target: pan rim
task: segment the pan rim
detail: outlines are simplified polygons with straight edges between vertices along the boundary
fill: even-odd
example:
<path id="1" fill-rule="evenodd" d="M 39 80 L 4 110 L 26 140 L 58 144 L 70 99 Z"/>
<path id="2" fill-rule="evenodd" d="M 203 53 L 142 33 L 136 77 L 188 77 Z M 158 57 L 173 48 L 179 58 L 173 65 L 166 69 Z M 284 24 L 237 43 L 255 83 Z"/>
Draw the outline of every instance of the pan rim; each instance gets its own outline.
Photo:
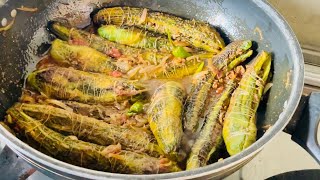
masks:
<path id="1" fill-rule="evenodd" d="M 31 159 L 35 161 L 59 171 L 78 177 L 82 177 L 96 179 L 108 178 L 121 179 L 165 179 L 184 178 L 188 179 L 193 178 L 197 178 L 209 175 L 236 165 L 252 157 L 262 149 L 266 143 L 270 142 L 289 122 L 298 104 L 303 90 L 304 78 L 304 61 L 301 49 L 296 37 L 291 28 L 280 14 L 274 9 L 271 6 L 267 1 L 253 0 L 251 1 L 258 6 L 281 28 L 284 36 L 288 42 L 291 53 L 294 55 L 292 60 L 293 64 L 293 71 L 292 88 L 289 97 L 287 101 L 287 105 L 270 131 L 264 134 L 263 136 L 247 149 L 237 155 L 228 158 L 224 160 L 198 169 L 172 173 L 163 174 L 141 175 L 134 175 L 120 174 L 98 171 L 80 167 L 69 164 L 58 160 L 39 152 L 14 136 L 4 128 L 0 126 L 0 137 L 9 147 L 14 149 Z"/>

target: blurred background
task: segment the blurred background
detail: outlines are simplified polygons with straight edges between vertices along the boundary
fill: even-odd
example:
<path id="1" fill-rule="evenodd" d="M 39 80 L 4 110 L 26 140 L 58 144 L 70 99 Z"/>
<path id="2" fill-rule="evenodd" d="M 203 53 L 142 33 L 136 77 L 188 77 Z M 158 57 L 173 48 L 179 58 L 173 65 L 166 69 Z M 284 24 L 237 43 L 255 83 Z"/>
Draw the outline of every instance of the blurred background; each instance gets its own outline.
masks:
<path id="1" fill-rule="evenodd" d="M 304 94 L 307 94 L 311 91 L 320 91 L 320 0 L 268 0 L 268 2 L 280 12 L 288 22 L 299 39 L 305 59 L 305 83 Z M 226 180 L 247 180 L 256 179 L 254 180 L 266 179 L 282 173 L 295 171 L 297 172 L 301 172 L 306 170 L 315 169 L 319 172 L 320 168 L 319 164 L 303 149 L 298 145 L 292 141 L 290 136 L 286 133 L 282 132 L 271 142 L 249 163 L 240 170 L 225 179 Z M 8 160 L 15 160 L 16 156 L 9 152 L 10 150 L 5 148 L 3 151 L 4 144 L 0 142 L 0 152 L 5 153 L 8 151 L 8 156 L 1 156 L 9 159 L 0 159 L 3 162 L 11 162 Z M 37 171 L 29 174 L 33 174 L 26 179 L 30 180 L 51 180 L 48 177 Z M 24 172 L 31 168 L 28 164 L 22 167 L 11 164 L 12 167 Z M 298 173 L 293 173 L 293 176 L 281 179 L 302 179 L 298 175 Z M 318 174 L 310 178 L 303 178 L 306 179 L 320 179 L 319 173 L 313 173 Z M 0 6 L 4 4 L 8 0 L 0 0 Z M 0 172 L 3 178 L 5 176 L 6 172 Z M 318 132 L 318 141 L 320 138 Z"/>
<path id="2" fill-rule="evenodd" d="M 306 89 L 310 88 L 319 89 L 320 83 L 320 1 L 318 0 L 281 0 L 268 0 L 284 17 L 288 22 L 294 31 L 297 36 L 302 48 L 305 60 L 306 67 L 305 76 L 305 84 L 307 85 Z"/>

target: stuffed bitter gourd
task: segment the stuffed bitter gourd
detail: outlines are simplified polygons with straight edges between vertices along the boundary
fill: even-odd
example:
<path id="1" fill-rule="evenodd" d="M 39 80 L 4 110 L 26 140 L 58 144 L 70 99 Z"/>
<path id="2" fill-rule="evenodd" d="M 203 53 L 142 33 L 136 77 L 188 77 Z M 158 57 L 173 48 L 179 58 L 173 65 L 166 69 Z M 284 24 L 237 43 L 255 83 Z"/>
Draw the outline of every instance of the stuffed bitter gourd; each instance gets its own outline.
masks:
<path id="1" fill-rule="evenodd" d="M 185 105 L 184 120 L 183 122 L 184 126 L 184 130 L 189 132 L 194 133 L 200 129 L 199 124 L 199 119 L 205 108 L 204 106 L 208 95 L 208 92 L 212 85 L 212 83 L 218 72 L 219 71 L 224 74 L 229 71 L 252 55 L 253 50 L 250 50 L 252 42 L 248 40 L 246 41 L 237 41 L 233 42 L 226 47 L 222 52 L 217 55 L 213 57 L 212 61 L 214 68 L 213 66 L 214 71 L 210 70 L 201 72 L 194 75 L 191 87 L 191 91 L 188 96 Z"/>
<path id="2" fill-rule="evenodd" d="M 51 22 L 49 28 L 50 30 L 60 38 L 72 44 L 79 44 L 88 46 L 98 51 L 109 55 L 110 56 L 114 55 L 113 51 L 119 51 L 117 58 L 134 58 L 137 63 L 141 59 L 147 62 L 148 66 L 144 65 L 137 67 L 132 67 L 127 71 L 131 70 L 137 72 L 132 75 L 129 75 L 129 78 L 136 79 L 166 78 L 181 78 L 188 75 L 194 74 L 204 62 L 212 58 L 215 55 L 211 53 L 201 53 L 195 54 L 185 60 L 183 60 L 180 58 L 173 57 L 170 53 L 156 52 L 150 49 L 140 49 L 127 46 L 115 43 L 104 39 L 100 37 L 93 34 L 65 26 L 64 26 L 57 22 Z M 151 71 L 145 72 L 146 69 L 150 69 Z M 175 63 L 183 61 L 183 63 Z M 121 70 L 126 70 L 122 68 Z"/>
<path id="3" fill-rule="evenodd" d="M 114 71 L 124 71 L 120 69 L 113 63 L 111 58 L 87 46 L 71 45 L 64 41 L 57 39 L 52 42 L 51 50 L 50 51 L 50 55 L 54 61 L 61 65 L 73 67 L 80 70 L 92 72 L 97 72 L 109 74 Z"/>
<path id="4" fill-rule="evenodd" d="M 42 104 L 51 105 L 55 107 L 59 107 L 59 108 L 85 116 L 92 117 L 96 119 L 101 120 L 108 123 L 117 125 L 126 126 L 139 129 L 152 134 L 148 127 L 148 121 L 145 113 L 140 111 L 141 112 L 132 112 L 131 108 L 127 107 L 127 101 L 120 103 L 116 103 L 115 105 L 111 105 L 89 104 L 80 103 L 75 101 L 61 101 L 53 99 L 47 99 L 38 103 Z M 141 99 L 136 102 L 140 102 L 146 97 L 134 97 Z M 130 102 L 134 101 L 130 98 Z M 30 103 L 29 101 L 25 103 Z M 133 109 L 136 110 L 138 109 Z"/>
<path id="5" fill-rule="evenodd" d="M 182 115 L 183 101 L 185 97 L 185 91 L 181 84 L 173 81 L 169 81 L 158 88 L 152 97 L 150 106 L 148 110 L 148 117 L 150 128 L 154 135 L 161 149 L 169 156 L 174 159 L 181 160 L 179 149 L 183 134 L 182 125 Z"/>
<path id="6" fill-rule="evenodd" d="M 114 145 L 119 143 L 126 149 L 128 149 L 147 153 L 153 156 L 158 157 L 163 154 L 162 150 L 159 147 L 154 141 L 152 136 L 148 133 L 143 130 L 135 129 L 128 127 L 124 127 L 112 124 L 109 124 L 90 117 L 84 116 L 48 105 L 30 104 L 16 104 L 14 108 L 20 110 L 29 116 L 39 120 L 47 126 L 59 132 L 77 136 L 79 139 L 101 145 Z"/>
<path id="7" fill-rule="evenodd" d="M 238 87 L 233 94 L 226 114 L 224 119 L 223 130 L 223 138 L 226 145 L 227 150 L 230 155 L 234 155 L 242 151 L 256 141 L 256 135 L 257 131 L 256 124 L 256 112 L 263 92 L 264 86 L 267 80 L 270 71 L 271 63 L 271 57 L 269 53 L 263 51 L 248 65 L 246 71 L 243 76 L 240 82 Z"/>
<path id="8" fill-rule="evenodd" d="M 106 122 L 112 122 L 123 117 L 117 116 L 120 115 L 124 115 L 128 110 L 127 106 L 127 102 L 122 102 L 124 103 L 114 105 L 88 104 L 78 102 L 74 101 L 69 101 L 53 99 L 47 98 L 41 95 L 39 95 L 30 91 L 23 91 L 22 95 L 20 98 L 20 102 L 22 103 L 33 104 L 39 104 L 48 105 L 56 107 L 72 112 L 82 115 L 105 121 Z M 138 96 L 134 98 L 139 98 L 139 100 L 141 100 L 145 98 L 144 96 L 140 97 Z M 118 118 L 113 118 L 115 117 L 120 117 Z M 132 101 L 131 98 L 130 101 Z"/>
<path id="9" fill-rule="evenodd" d="M 213 28 L 206 24 L 198 21 L 192 20 L 188 20 L 177 17 L 159 12 L 155 12 L 151 11 L 146 13 L 147 9 L 126 7 L 113 7 L 111 8 L 104 8 L 99 11 L 94 15 L 93 20 L 96 24 L 109 24 L 130 26 L 134 26 L 151 31 L 162 34 L 169 35 L 174 39 L 180 41 L 186 42 L 194 46 L 194 47 L 203 49 L 207 51 L 217 53 L 224 48 L 224 42 L 217 31 Z"/>
<path id="10" fill-rule="evenodd" d="M 134 27 L 124 28 L 113 25 L 106 25 L 99 28 L 98 29 L 98 34 L 102 37 L 114 42 L 138 48 L 154 49 L 159 50 L 163 52 L 168 52 L 172 51 L 174 47 L 172 43 L 166 38 L 161 36 L 156 37 L 152 34 L 142 30 Z"/>
<path id="11" fill-rule="evenodd" d="M 103 146 L 78 140 L 58 133 L 48 128 L 38 121 L 25 114 L 25 113 L 19 110 L 11 108 L 7 113 L 14 119 L 15 129 L 19 129 L 19 133 L 23 134 L 28 137 L 29 140 L 33 142 L 37 142 L 44 151 L 53 157 L 72 164 L 92 169 L 111 172 L 124 173 L 140 174 L 163 173 L 180 171 L 180 168 L 172 161 L 165 159 L 165 160 L 152 157 L 145 154 L 140 154 L 132 151 L 122 150 L 120 145 Z"/>
<path id="12" fill-rule="evenodd" d="M 167 64 L 163 66 L 164 65 L 160 65 L 158 69 L 156 69 L 152 72 L 145 76 L 156 78 L 178 79 L 180 79 L 186 76 L 191 75 L 195 73 L 203 66 L 204 60 L 203 58 L 199 58 L 195 57 L 194 59 L 189 59 L 183 63 L 177 63 L 177 64 L 170 62 Z"/>
<path id="13" fill-rule="evenodd" d="M 132 81 L 125 79 L 120 78 L 116 78 L 102 74 L 92 73 L 76 70 L 70 68 L 56 67 L 48 67 L 50 68 L 43 69 L 33 72 L 28 76 L 27 81 L 30 86 L 49 97 L 65 100 L 70 100 L 87 103 L 109 104 L 118 101 L 129 99 L 133 96 L 141 93 L 145 91 L 144 87 L 136 81 Z"/>
<path id="14" fill-rule="evenodd" d="M 74 101 L 61 101 L 61 103 L 62 103 L 69 108 L 71 108 L 73 112 L 79 114 L 97 119 L 103 120 L 108 122 L 111 120 L 111 116 L 115 114 L 123 114 L 127 111 L 123 110 L 120 110 L 116 108 L 113 106 L 106 106 L 98 104 L 87 104 L 81 103 Z"/>
<path id="15" fill-rule="evenodd" d="M 204 125 L 200 132 L 199 136 L 196 138 L 195 142 L 192 147 L 187 162 L 187 170 L 205 166 L 209 160 L 212 155 L 218 152 L 221 147 L 223 141 L 222 138 L 222 119 L 228 105 L 231 95 L 237 84 L 236 84 L 235 80 L 229 80 L 225 87 L 225 90 L 220 94 L 215 94 L 210 100 L 210 105 L 208 110 L 208 114 L 205 116 Z"/>
<path id="16" fill-rule="evenodd" d="M 109 41 L 97 35 L 88 33 L 88 32 L 65 26 L 58 22 L 51 21 L 48 25 L 48 29 L 57 36 L 63 40 L 67 41 L 71 44 L 78 44 L 88 46 L 100 52 L 112 57 L 119 58 L 124 56 L 138 58 L 136 57 L 140 56 L 145 60 L 153 64 L 159 64 L 163 58 L 168 55 L 165 53 L 161 53 L 150 50 L 145 50 L 131 47 Z"/>

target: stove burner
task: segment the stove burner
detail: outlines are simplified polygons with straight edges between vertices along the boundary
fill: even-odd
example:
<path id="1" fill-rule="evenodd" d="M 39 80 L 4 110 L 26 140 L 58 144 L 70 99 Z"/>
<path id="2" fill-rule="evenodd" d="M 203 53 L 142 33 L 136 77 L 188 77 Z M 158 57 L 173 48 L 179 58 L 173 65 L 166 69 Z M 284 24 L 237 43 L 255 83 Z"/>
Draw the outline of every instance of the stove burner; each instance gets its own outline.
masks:
<path id="1" fill-rule="evenodd" d="M 14 179 L 25 180 L 37 170 L 33 168 L 33 167 L 26 163 L 23 159 L 18 156 L 7 146 L 5 146 L 2 150 L 2 152 L 0 148 L 0 171 L 1 177 L 5 177 L 5 179 Z"/>

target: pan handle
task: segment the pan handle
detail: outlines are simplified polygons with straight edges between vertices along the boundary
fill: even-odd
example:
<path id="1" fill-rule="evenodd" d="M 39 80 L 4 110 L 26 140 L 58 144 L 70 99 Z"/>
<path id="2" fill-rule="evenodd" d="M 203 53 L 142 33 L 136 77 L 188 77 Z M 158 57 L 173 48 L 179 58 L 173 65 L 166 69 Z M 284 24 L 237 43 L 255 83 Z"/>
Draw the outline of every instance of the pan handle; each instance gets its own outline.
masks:
<path id="1" fill-rule="evenodd" d="M 320 93 L 314 92 L 309 96 L 302 96 L 298 108 L 293 117 L 287 126 L 284 131 L 292 135 L 291 139 L 302 147 L 320 164 L 320 148 L 319 143 L 317 137 L 318 129 L 320 118 Z"/>

